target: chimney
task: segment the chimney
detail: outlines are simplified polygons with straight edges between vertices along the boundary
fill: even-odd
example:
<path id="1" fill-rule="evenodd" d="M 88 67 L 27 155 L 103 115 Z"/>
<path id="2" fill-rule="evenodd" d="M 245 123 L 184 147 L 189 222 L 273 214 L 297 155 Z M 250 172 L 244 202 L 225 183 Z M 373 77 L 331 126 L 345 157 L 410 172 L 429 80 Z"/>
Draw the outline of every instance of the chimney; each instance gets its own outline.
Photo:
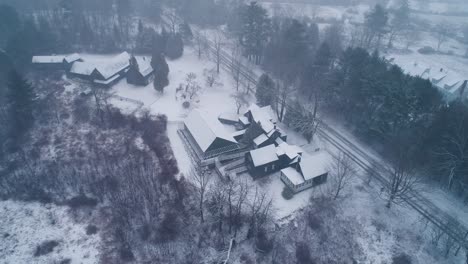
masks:
<path id="1" fill-rule="evenodd" d="M 296 165 L 296 169 L 295 167 L 296 171 L 299 171 L 300 165 L 302 158 L 302 153 L 300 153 L 297 158 L 298 160 L 297 164 Z"/>

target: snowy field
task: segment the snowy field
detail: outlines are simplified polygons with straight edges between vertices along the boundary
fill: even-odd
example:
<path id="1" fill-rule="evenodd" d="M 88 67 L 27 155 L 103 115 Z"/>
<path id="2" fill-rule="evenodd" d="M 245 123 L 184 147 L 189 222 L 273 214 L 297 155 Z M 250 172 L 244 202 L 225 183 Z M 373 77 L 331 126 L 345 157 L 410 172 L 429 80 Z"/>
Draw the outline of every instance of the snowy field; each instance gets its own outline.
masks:
<path id="1" fill-rule="evenodd" d="M 45 205 L 38 203 L 29 203 L 9 201 L 0 201 L 0 235 L 2 238 L 0 245 L 0 263 L 5 264 L 61 263 L 69 258 L 70 263 L 93 264 L 98 263 L 99 257 L 100 238 L 98 234 L 92 235 L 86 235 L 86 225 L 81 224 L 74 221 L 69 214 L 67 207 L 51 205 Z M 41 256 L 35 257 L 36 249 L 42 242 L 56 240 L 58 244 L 51 253 Z"/>
<path id="2" fill-rule="evenodd" d="M 236 113 L 236 108 L 232 95 L 236 93 L 234 81 L 229 72 L 221 71 L 218 81 L 220 85 L 210 88 L 205 84 L 205 72 L 215 67 L 213 61 L 205 57 L 200 60 L 195 52 L 188 46 L 182 58 L 168 62 L 170 69 L 170 84 L 162 94 L 154 90 L 151 84 L 146 87 L 138 87 L 127 84 L 125 80 L 120 81 L 108 93 L 121 97 L 141 102 L 143 106 L 136 114 L 141 111 L 148 110 L 154 114 L 165 114 L 168 118 L 168 136 L 170 141 L 182 175 L 187 176 L 192 168 L 193 164 L 184 144 L 177 133 L 184 119 L 191 110 L 198 109 L 208 114 L 210 118 L 215 119 L 222 113 Z M 351 219 L 362 229 L 359 235 L 359 242 L 366 254 L 366 259 L 363 263 L 390 263 L 391 259 L 395 252 L 404 252 L 418 259 L 419 263 L 457 263 L 453 256 L 447 259 L 440 258 L 442 249 L 433 250 L 433 246 L 429 244 L 430 239 L 428 230 L 424 229 L 424 225 L 414 212 L 408 208 L 396 206 L 390 210 L 385 209 L 385 201 L 380 197 L 379 188 L 374 186 L 367 186 L 363 181 L 364 177 L 362 172 L 357 171 L 352 182 L 340 199 L 339 205 L 343 212 L 340 217 Z M 281 194 L 284 187 L 278 173 L 255 181 L 247 174 L 237 176 L 267 193 L 273 199 L 274 216 L 279 224 L 286 224 L 295 219 L 296 215 L 311 203 L 309 198 L 329 192 L 327 185 L 307 190 L 295 195 L 291 200 L 284 199 Z M 187 74 L 192 72 L 197 75 L 197 81 L 203 88 L 197 101 L 188 109 L 184 109 L 181 102 L 176 95 L 176 90 L 180 83 L 184 83 Z M 282 126 L 288 135 L 288 142 L 302 147 L 308 152 L 312 152 L 318 149 L 327 150 L 333 155 L 337 152 L 322 142 L 317 136 L 311 144 L 307 144 L 303 137 Z M 128 102 L 117 100 L 111 100 L 112 104 L 128 113 L 135 110 Z M 447 201 L 452 201 L 440 192 L 435 201 L 437 205 L 448 208 Z M 468 215 L 455 204 L 450 204 L 450 210 L 460 210 L 460 218 Z M 109 56 L 87 55 L 90 60 L 104 60 Z"/>

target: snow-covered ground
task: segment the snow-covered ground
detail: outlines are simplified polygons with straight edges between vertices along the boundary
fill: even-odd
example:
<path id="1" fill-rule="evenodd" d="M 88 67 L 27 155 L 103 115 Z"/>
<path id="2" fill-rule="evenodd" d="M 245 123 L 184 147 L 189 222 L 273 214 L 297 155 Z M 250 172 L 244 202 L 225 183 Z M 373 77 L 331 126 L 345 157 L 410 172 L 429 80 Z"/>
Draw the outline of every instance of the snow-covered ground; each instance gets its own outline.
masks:
<path id="1" fill-rule="evenodd" d="M 89 235 L 86 234 L 86 225 L 74 221 L 68 212 L 68 208 L 63 206 L 45 205 L 36 202 L 32 203 L 9 201 L 0 201 L 0 263 L 8 264 L 59 263 L 70 258 L 71 263 L 94 264 L 99 262 L 99 255 L 100 239 L 99 234 Z M 52 252 L 46 255 L 35 257 L 36 247 L 42 243 L 51 240 L 57 241 L 58 245 Z"/>

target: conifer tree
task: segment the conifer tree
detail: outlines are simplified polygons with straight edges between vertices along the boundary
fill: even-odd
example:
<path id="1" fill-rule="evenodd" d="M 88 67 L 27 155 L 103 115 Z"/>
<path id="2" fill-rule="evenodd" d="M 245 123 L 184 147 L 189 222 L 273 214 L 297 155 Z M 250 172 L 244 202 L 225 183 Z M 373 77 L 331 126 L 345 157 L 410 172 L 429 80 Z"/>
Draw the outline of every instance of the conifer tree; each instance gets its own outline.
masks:
<path id="1" fill-rule="evenodd" d="M 169 58 L 171 59 L 175 59 L 180 58 L 183 54 L 184 48 L 184 44 L 182 38 L 180 34 L 174 34 L 170 36 L 169 37 L 167 41 L 166 46 L 165 52 L 166 51 L 165 55 Z"/>
<path id="2" fill-rule="evenodd" d="M 36 97 L 34 93 L 33 88 L 17 71 L 11 71 L 9 76 L 8 87 L 8 92 L 7 97 L 10 104 L 9 110 L 10 126 L 10 137 L 15 140 L 18 139 L 28 131 L 32 126 L 34 122 L 33 110 L 34 106 L 34 102 Z"/>
<path id="3" fill-rule="evenodd" d="M 162 93 L 164 92 L 164 88 L 169 85 L 168 75 L 169 73 L 169 67 L 165 59 L 163 54 L 159 54 L 153 55 L 151 62 L 152 68 L 153 66 L 155 76 L 153 84 L 155 89 L 156 90 Z"/>
<path id="4" fill-rule="evenodd" d="M 274 102 L 275 94 L 275 86 L 274 82 L 267 74 L 263 74 L 260 78 L 257 86 L 256 93 L 256 97 L 258 105 L 262 106 L 266 106 L 270 105 Z"/>

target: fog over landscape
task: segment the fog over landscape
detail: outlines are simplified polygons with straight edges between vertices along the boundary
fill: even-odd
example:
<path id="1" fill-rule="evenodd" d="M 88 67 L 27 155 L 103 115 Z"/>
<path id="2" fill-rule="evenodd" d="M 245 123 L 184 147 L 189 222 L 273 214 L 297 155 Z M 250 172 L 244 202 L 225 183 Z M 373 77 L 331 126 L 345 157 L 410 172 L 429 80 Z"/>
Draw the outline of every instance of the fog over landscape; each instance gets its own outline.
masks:
<path id="1" fill-rule="evenodd" d="M 0 0 L 0 264 L 56 263 L 61 264 L 130 263 L 209 264 L 468 264 L 468 0 L 41 0 Z"/>

